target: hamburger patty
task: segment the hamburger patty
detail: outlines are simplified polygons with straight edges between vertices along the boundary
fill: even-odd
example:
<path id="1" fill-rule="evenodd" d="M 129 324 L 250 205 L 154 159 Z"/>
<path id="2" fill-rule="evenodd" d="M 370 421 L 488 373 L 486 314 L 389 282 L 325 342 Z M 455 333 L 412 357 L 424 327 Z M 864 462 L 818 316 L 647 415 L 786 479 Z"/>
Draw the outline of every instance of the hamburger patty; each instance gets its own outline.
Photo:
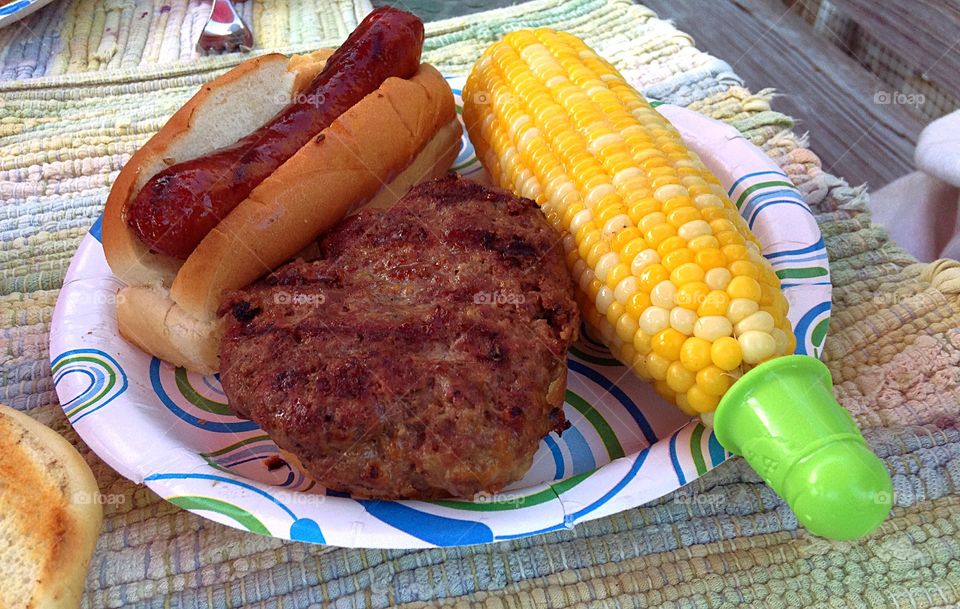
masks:
<path id="1" fill-rule="evenodd" d="M 560 238 L 532 201 L 450 176 L 415 187 L 390 210 L 367 209 L 344 220 L 322 239 L 320 260 L 293 262 L 251 286 L 231 295 L 220 309 L 228 324 L 221 346 L 221 380 L 233 411 L 258 423 L 280 447 L 297 457 L 308 472 L 328 488 L 367 497 L 392 498 L 468 497 L 480 491 L 493 492 L 525 475 L 541 439 L 552 430 L 560 433 L 567 425 L 563 413 L 567 348 L 576 338 L 579 319 Z"/>

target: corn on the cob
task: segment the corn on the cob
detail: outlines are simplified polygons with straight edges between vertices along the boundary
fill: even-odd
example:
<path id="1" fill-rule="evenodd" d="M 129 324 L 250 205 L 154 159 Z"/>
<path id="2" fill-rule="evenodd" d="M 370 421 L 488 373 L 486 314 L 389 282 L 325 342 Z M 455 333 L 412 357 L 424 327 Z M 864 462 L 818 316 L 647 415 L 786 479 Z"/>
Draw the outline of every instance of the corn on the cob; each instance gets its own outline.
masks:
<path id="1" fill-rule="evenodd" d="M 794 351 L 795 341 L 786 314 L 788 306 L 770 264 L 761 256 L 757 241 L 713 175 L 683 143 L 677 131 L 610 65 L 572 34 L 540 29 L 514 32 L 492 45 L 475 65 L 464 88 L 464 120 L 480 161 L 498 184 L 536 201 L 563 237 L 568 265 L 578 286 L 578 298 L 585 320 L 599 330 L 612 353 L 687 413 L 704 415 L 709 420 L 721 397 L 737 377 L 757 363 Z"/>

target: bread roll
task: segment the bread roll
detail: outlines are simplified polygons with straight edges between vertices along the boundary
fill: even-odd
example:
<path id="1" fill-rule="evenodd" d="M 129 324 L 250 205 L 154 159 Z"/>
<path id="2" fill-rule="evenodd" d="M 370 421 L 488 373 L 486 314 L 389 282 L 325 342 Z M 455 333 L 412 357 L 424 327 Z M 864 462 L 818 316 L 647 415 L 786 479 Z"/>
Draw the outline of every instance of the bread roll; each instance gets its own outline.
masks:
<path id="1" fill-rule="evenodd" d="M 64 438 L 27 415 L 0 404 L 0 481 L 0 607 L 79 608 L 86 574 L 102 522 L 102 509 L 96 480 L 83 458 Z"/>

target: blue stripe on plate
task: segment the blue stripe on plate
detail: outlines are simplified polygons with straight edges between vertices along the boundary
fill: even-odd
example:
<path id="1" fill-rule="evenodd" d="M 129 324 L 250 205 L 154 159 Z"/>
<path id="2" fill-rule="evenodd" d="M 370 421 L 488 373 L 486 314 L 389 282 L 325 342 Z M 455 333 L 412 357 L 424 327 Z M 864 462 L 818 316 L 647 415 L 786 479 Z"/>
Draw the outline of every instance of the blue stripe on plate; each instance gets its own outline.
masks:
<path id="1" fill-rule="evenodd" d="M 479 522 L 449 518 L 414 509 L 396 501 L 365 500 L 357 499 L 367 512 L 379 520 L 409 535 L 436 546 L 447 546 L 470 545 L 490 542 L 494 540 L 492 530 L 486 525 Z"/>
<path id="2" fill-rule="evenodd" d="M 708 449 L 712 464 L 715 467 L 725 460 L 726 454 L 723 448 L 720 444 L 715 435 L 711 430 L 708 437 Z"/>
<path id="3" fill-rule="evenodd" d="M 748 221 L 748 227 L 753 230 L 753 226 L 760 214 L 765 208 L 776 205 L 788 205 L 800 207 L 802 209 L 813 217 L 813 214 L 805 203 L 799 203 L 794 201 L 782 199 L 771 201 L 764 203 L 756 208 Z"/>
<path id="4" fill-rule="evenodd" d="M 823 249 L 825 249 L 825 244 L 822 238 L 815 243 L 809 246 L 808 246 L 794 250 L 788 250 L 776 252 L 765 256 L 766 258 L 771 259 L 777 258 L 785 256 L 789 256 L 810 253 Z"/>
<path id="5" fill-rule="evenodd" d="M 624 407 L 635 421 L 649 444 L 654 444 L 657 440 L 656 434 L 640 410 L 624 391 L 600 373 L 572 359 L 568 359 L 568 367 L 578 373 L 588 378 L 605 389 L 609 393 L 615 397 Z"/>
<path id="6" fill-rule="evenodd" d="M 596 470 L 596 463 L 592 452 L 589 445 L 580 431 L 575 427 L 571 427 L 564 431 L 561 438 L 566 444 L 570 452 L 573 470 L 574 475 L 575 474 Z"/>
<path id="7" fill-rule="evenodd" d="M 740 210 L 741 215 L 745 218 L 753 213 L 752 210 L 761 203 L 774 199 L 783 199 L 805 204 L 804 200 L 799 194 L 792 190 L 777 187 L 777 190 L 767 191 L 752 194 L 744 203 Z"/>
<path id="8" fill-rule="evenodd" d="M 795 287 L 817 285 L 832 285 L 832 283 L 830 282 L 816 281 L 818 282 L 800 283 L 793 282 L 791 283 L 781 283 L 781 289 L 793 288 Z"/>
<path id="9" fill-rule="evenodd" d="M 831 307 L 831 302 L 823 302 L 810 309 L 799 321 L 795 329 L 795 333 L 798 337 L 797 346 L 797 353 L 803 355 L 807 355 L 806 350 L 805 339 L 808 327 L 822 314 L 830 311 Z"/>
<path id="10" fill-rule="evenodd" d="M 559 447 L 556 442 L 551 436 L 547 435 L 542 439 L 549 449 L 554 460 L 556 473 L 554 479 L 559 480 L 563 478 L 565 470 L 563 455 Z"/>
<path id="11" fill-rule="evenodd" d="M 209 474 L 181 473 L 158 473 L 147 476 L 144 480 L 147 481 L 173 479 L 197 479 L 210 480 L 229 483 L 244 488 L 264 497 L 278 506 L 296 521 L 296 515 L 285 505 L 270 494 L 249 484 L 227 477 Z"/>
<path id="12" fill-rule="evenodd" d="M 246 421 L 238 419 L 234 422 L 220 422 L 201 419 L 185 411 L 167 394 L 160 377 L 161 359 L 153 357 L 150 366 L 150 380 L 155 393 L 166 407 L 176 416 L 182 420 L 194 426 L 207 431 L 221 433 L 235 433 L 260 429 L 254 421 Z"/>
<path id="13" fill-rule="evenodd" d="M 630 469 L 624 477 L 610 490 L 598 499 L 586 507 L 578 511 L 564 517 L 565 522 L 572 525 L 574 522 L 598 508 L 615 496 L 633 479 L 641 468 L 649 452 L 649 447 L 637 454 L 636 458 Z"/>
<path id="14" fill-rule="evenodd" d="M 822 251 L 823 252 L 810 256 L 803 256 L 795 258 L 787 258 L 776 261 L 775 268 L 777 264 L 786 265 L 804 262 L 827 261 L 828 259 L 826 252 Z"/>
<path id="15" fill-rule="evenodd" d="M 672 463 L 680 485 L 686 484 L 686 479 L 679 461 L 676 445 L 677 438 L 679 434 L 679 430 L 671 436 L 669 443 L 669 452 Z"/>

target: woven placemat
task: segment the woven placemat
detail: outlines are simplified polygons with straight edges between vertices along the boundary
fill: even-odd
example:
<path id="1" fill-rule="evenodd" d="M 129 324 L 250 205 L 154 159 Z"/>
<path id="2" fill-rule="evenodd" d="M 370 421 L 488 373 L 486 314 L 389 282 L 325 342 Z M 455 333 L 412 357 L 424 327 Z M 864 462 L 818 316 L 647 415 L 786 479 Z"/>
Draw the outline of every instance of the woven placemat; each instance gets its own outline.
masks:
<path id="1" fill-rule="evenodd" d="M 28 21 L 46 54 L 11 47 L 23 30 L 2 30 L 3 73 L 43 77 L 0 83 L 0 399 L 54 427 L 83 451 L 107 497 L 106 519 L 86 584 L 85 607 L 236 607 L 379 607 L 407 603 L 464 607 L 839 607 L 952 607 L 960 603 L 960 435 L 956 417 L 960 400 L 960 264 L 949 261 L 919 265 L 868 220 L 865 192 L 821 171 L 819 160 L 792 131 L 792 119 L 770 109 L 770 92 L 749 93 L 726 63 L 696 50 L 690 38 L 643 7 L 618 0 L 541 1 L 428 26 L 427 59 L 449 74 L 464 73 L 483 48 L 511 28 L 545 25 L 573 31 L 613 61 L 644 93 L 726 120 L 767 151 L 802 190 L 817 216 L 830 253 L 834 290 L 834 311 L 825 355 L 841 402 L 851 411 L 893 474 L 896 506 L 889 520 L 870 538 L 857 542 L 826 542 L 799 530 L 792 514 L 740 459 L 733 459 L 692 484 L 691 490 L 567 531 L 487 546 L 416 551 L 351 550 L 277 541 L 215 524 L 159 500 L 152 492 L 122 479 L 83 446 L 62 415 L 50 377 L 47 334 L 53 306 L 69 260 L 82 236 L 101 211 L 110 183 L 123 163 L 202 82 L 238 60 L 231 56 L 191 61 L 186 28 L 197 19 L 185 0 L 61 0 Z M 368 8 L 361 3 L 308 0 L 263 0 L 248 8 L 264 45 L 294 50 L 341 38 Z M 166 20 L 109 41 L 103 34 L 131 20 L 141 4 L 151 7 L 151 20 L 167 5 Z"/>

